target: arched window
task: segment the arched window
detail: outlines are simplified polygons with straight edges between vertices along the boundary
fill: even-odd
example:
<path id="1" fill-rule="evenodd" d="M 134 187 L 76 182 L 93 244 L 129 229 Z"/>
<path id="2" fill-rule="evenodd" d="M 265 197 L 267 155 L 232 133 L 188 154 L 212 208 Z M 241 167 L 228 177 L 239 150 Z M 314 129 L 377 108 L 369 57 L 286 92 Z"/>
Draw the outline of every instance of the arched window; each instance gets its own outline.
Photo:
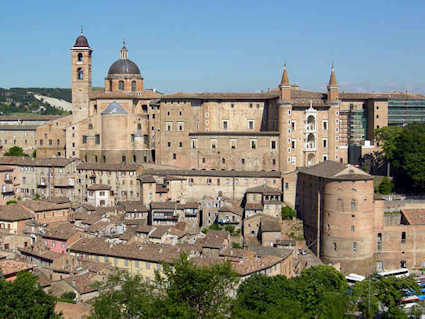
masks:
<path id="1" fill-rule="evenodd" d="M 315 129 L 315 117 L 313 115 L 309 115 L 311 116 L 308 116 L 307 121 L 307 130 L 314 131 Z"/>
<path id="2" fill-rule="evenodd" d="M 340 198 L 338 198 L 337 202 L 337 206 L 338 210 L 342 210 L 343 211 L 344 209 L 343 204 L 343 200 Z"/>
<path id="3" fill-rule="evenodd" d="M 83 57 L 82 53 L 78 53 L 78 54 L 77 58 L 78 62 L 82 62 L 83 61 Z"/>
<path id="4" fill-rule="evenodd" d="M 77 76 L 78 80 L 83 80 L 83 72 L 82 68 L 78 68 L 77 71 Z"/>
<path id="5" fill-rule="evenodd" d="M 136 81 L 132 81 L 131 86 L 131 91 L 136 91 Z"/>
<path id="6" fill-rule="evenodd" d="M 124 90 L 124 81 L 119 81 L 119 90 Z"/>
<path id="7" fill-rule="evenodd" d="M 315 135 L 312 133 L 310 133 L 307 138 L 307 148 L 310 149 L 314 149 L 315 147 Z"/>
<path id="8" fill-rule="evenodd" d="M 353 199 L 352 198 L 351 204 L 350 208 L 351 206 L 351 210 L 356 210 L 356 201 Z"/>

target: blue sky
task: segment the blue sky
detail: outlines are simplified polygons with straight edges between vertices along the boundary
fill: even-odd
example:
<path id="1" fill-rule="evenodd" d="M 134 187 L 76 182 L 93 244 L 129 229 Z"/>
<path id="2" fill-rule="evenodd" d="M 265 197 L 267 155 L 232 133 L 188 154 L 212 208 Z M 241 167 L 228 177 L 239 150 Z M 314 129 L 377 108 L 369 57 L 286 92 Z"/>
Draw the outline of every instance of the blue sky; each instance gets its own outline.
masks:
<path id="1" fill-rule="evenodd" d="M 94 50 L 93 69 L 93 86 L 103 86 L 103 81 L 109 67 L 119 56 L 122 40 L 126 40 L 130 58 L 139 65 L 147 88 L 156 88 L 164 92 L 187 91 L 193 92 L 210 91 L 257 91 L 278 86 L 283 62 L 287 61 L 290 80 L 306 89 L 323 90 L 328 80 L 330 64 L 335 61 L 336 75 L 343 91 L 381 91 L 404 90 L 425 93 L 425 58 L 425 2 L 412 0 L 323 1 L 250 1 L 161 0 L 117 1 L 48 1 L 35 1 L 5 1 L 1 3 L 0 22 L 0 38 L 3 46 L 0 52 L 0 87 L 71 87 L 70 50 L 83 24 L 85 34 Z"/>

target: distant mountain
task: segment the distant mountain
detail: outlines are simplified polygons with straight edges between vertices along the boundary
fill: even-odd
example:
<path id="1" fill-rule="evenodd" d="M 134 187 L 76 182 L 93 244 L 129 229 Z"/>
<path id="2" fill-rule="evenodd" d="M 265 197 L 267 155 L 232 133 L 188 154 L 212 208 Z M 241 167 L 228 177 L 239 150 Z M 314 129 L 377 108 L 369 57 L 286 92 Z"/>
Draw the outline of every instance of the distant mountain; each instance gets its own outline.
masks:
<path id="1" fill-rule="evenodd" d="M 71 109 L 72 93 L 71 89 L 63 88 L 12 88 L 8 89 L 0 88 L 0 114 L 27 113 L 55 115 L 63 115 L 68 114 Z"/>

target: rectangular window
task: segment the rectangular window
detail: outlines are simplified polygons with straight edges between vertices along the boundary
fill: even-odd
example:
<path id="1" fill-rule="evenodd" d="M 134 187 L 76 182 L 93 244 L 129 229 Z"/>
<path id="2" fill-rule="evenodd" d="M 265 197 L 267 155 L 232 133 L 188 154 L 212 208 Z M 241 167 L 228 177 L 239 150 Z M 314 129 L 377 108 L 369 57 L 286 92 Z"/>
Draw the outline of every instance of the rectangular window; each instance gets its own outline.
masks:
<path id="1" fill-rule="evenodd" d="M 276 149 L 276 141 L 271 141 L 271 149 Z"/>
<path id="2" fill-rule="evenodd" d="M 216 145 L 217 141 L 215 140 L 211 140 L 210 144 L 211 142 L 211 148 L 212 150 L 216 150 Z"/>
<path id="3" fill-rule="evenodd" d="M 249 120 L 248 123 L 248 128 L 249 130 L 253 130 L 254 128 L 254 120 Z"/>
<path id="4" fill-rule="evenodd" d="M 197 140 L 196 139 L 192 139 L 191 141 L 192 149 L 196 149 L 197 147 L 196 148 Z"/>
<path id="5" fill-rule="evenodd" d="M 323 120 L 322 122 L 322 126 L 323 130 L 327 130 L 328 128 L 328 121 L 327 120 Z"/>
<path id="6" fill-rule="evenodd" d="M 406 243 L 406 232 L 402 232 L 401 237 L 401 242 L 402 244 Z"/>
<path id="7" fill-rule="evenodd" d="M 296 148 L 296 140 L 291 140 L 291 148 L 294 149 Z"/>
<path id="8" fill-rule="evenodd" d="M 169 132 L 173 131 L 172 130 L 172 122 L 167 122 L 166 125 L 166 130 Z"/>
<path id="9" fill-rule="evenodd" d="M 181 132 L 184 131 L 184 122 L 178 122 L 177 125 L 177 130 Z"/>
<path id="10" fill-rule="evenodd" d="M 256 149 L 256 140 L 252 140 L 251 139 L 250 144 L 251 149 Z"/>
<path id="11" fill-rule="evenodd" d="M 230 149 L 234 150 L 235 148 L 236 150 L 236 141 L 237 140 L 234 139 L 230 140 Z"/>
<path id="12" fill-rule="evenodd" d="M 82 137 L 82 143 L 85 144 L 87 143 L 87 137 L 88 136 L 84 135 Z"/>
<path id="13" fill-rule="evenodd" d="M 322 142 L 323 148 L 327 148 L 327 139 L 322 139 Z"/>
<path id="14" fill-rule="evenodd" d="M 97 134 L 95 136 L 95 142 L 96 144 L 100 144 L 100 136 L 101 135 Z M 132 140 L 134 143 L 134 134 L 132 134 Z"/>
<path id="15" fill-rule="evenodd" d="M 355 253 L 357 252 L 357 242 L 353 242 L 352 245 L 352 252 Z"/>
<path id="16" fill-rule="evenodd" d="M 223 128 L 223 130 L 227 130 L 228 128 L 228 120 L 223 120 L 222 124 Z"/>
<path id="17" fill-rule="evenodd" d="M 291 128 L 294 132 L 296 128 L 296 121 L 295 120 L 291 120 Z"/>

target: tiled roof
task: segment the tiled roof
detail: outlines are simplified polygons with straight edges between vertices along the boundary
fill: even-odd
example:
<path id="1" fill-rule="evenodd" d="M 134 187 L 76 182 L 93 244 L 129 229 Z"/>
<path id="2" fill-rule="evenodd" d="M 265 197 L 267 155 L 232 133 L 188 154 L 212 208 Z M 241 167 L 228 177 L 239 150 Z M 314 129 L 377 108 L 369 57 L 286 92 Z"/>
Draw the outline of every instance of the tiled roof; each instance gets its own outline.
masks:
<path id="1" fill-rule="evenodd" d="M 46 249 L 41 249 L 33 248 L 35 249 L 27 248 L 18 248 L 19 251 L 24 255 L 28 255 L 40 258 L 52 262 L 57 258 L 61 258 L 65 255 Z"/>
<path id="2" fill-rule="evenodd" d="M 250 188 L 246 190 L 246 193 L 260 193 L 264 195 L 281 195 L 281 191 L 279 189 L 270 187 L 266 185 L 260 185 L 262 186 L 258 186 Z"/>
<path id="3" fill-rule="evenodd" d="M 54 115 L 50 115 L 24 116 L 26 115 L 18 116 L 13 116 L 3 115 L 1 116 L 0 117 L 0 121 L 16 121 L 20 120 L 27 121 L 48 121 L 57 119 L 64 116 Z"/>
<path id="4" fill-rule="evenodd" d="M 134 164 L 127 164 L 123 163 L 119 164 L 94 163 L 82 163 L 77 166 L 78 171 L 79 170 L 90 170 L 111 171 L 135 171 L 139 168 L 141 167 L 141 166 Z"/>
<path id="5" fill-rule="evenodd" d="M 295 252 L 294 251 L 293 249 L 277 247 L 259 246 L 255 247 L 253 247 L 249 250 L 252 250 L 256 255 L 261 257 L 268 256 L 273 256 L 285 258 L 285 259 Z"/>
<path id="6" fill-rule="evenodd" d="M 229 202 L 225 202 L 223 206 L 218 209 L 218 212 L 229 212 L 235 214 L 241 217 L 243 212 L 241 207 L 240 207 L 235 203 Z"/>
<path id="7" fill-rule="evenodd" d="M 117 203 L 117 206 L 119 206 L 123 208 L 126 212 L 144 212 L 148 211 L 148 209 L 141 201 L 135 200 L 137 201 L 121 201 Z"/>
<path id="8" fill-rule="evenodd" d="M 101 115 L 118 114 L 128 114 L 128 112 L 117 102 L 115 101 L 107 105 L 106 109 L 101 112 Z"/>
<path id="9" fill-rule="evenodd" d="M 37 212 L 50 211 L 55 210 L 66 209 L 71 207 L 71 203 L 68 203 L 58 204 L 47 201 L 41 200 L 26 200 L 18 203 L 32 211 Z"/>
<path id="10" fill-rule="evenodd" d="M 147 234 L 153 230 L 155 226 L 145 225 L 139 225 L 135 230 L 136 233 L 143 233 Z"/>
<path id="11" fill-rule="evenodd" d="M 266 256 L 262 257 L 252 258 L 247 258 L 241 261 L 231 263 L 233 268 L 238 274 L 242 276 L 246 276 L 269 268 L 281 262 L 284 258 L 273 256 Z"/>
<path id="12" fill-rule="evenodd" d="M 9 166 L 1 166 L 0 168 L 0 172 L 13 172 L 14 168 Z"/>
<path id="13" fill-rule="evenodd" d="M 279 132 L 275 131 L 256 131 L 258 132 L 252 131 L 209 131 L 207 132 L 191 132 L 190 131 L 189 136 L 279 136 L 280 134 Z"/>
<path id="14" fill-rule="evenodd" d="M 62 223 L 48 227 L 44 235 L 42 236 L 45 238 L 51 238 L 63 240 L 67 240 L 75 234 L 78 230 L 71 224 L 67 222 L 68 223 Z"/>
<path id="15" fill-rule="evenodd" d="M 100 281 L 102 279 L 101 277 L 89 272 L 86 273 L 72 276 L 64 279 L 67 283 L 75 289 L 79 294 L 83 294 L 95 291 L 98 289 L 92 286 L 96 281 Z"/>
<path id="16" fill-rule="evenodd" d="M 145 176 L 142 176 L 139 178 L 142 184 L 143 183 L 156 183 L 155 178 L 154 180 L 153 176 L 149 175 Z"/>
<path id="17" fill-rule="evenodd" d="M 151 202 L 150 206 L 152 210 L 153 209 L 177 209 L 178 205 L 178 203 L 176 202 L 169 201 L 167 202 Z"/>
<path id="18" fill-rule="evenodd" d="M 209 230 L 205 238 L 203 243 L 203 247 L 219 249 L 224 248 L 225 244 L 229 237 L 229 233 L 227 231 L 223 231 Z"/>
<path id="19" fill-rule="evenodd" d="M 91 91 L 89 94 L 90 99 L 156 99 L 161 97 L 161 94 L 152 90 L 145 90 L 141 92 L 121 92 L 117 91 L 109 92 L 101 90 L 97 90 L 95 91 Z"/>
<path id="20" fill-rule="evenodd" d="M 20 271 L 29 270 L 30 270 L 34 267 L 32 265 L 27 263 L 13 260 L 0 260 L 0 268 L 2 275 L 6 277 L 17 273 Z"/>
<path id="21" fill-rule="evenodd" d="M 50 167 L 64 167 L 73 162 L 78 160 L 77 159 L 55 158 L 41 158 L 19 157 L 10 157 L 4 156 L 0 158 L 0 165 L 4 165 L 25 166 Z"/>
<path id="22" fill-rule="evenodd" d="M 149 237 L 152 238 L 158 239 L 162 238 L 163 235 L 168 232 L 168 231 L 171 227 L 172 226 L 160 225 L 156 225 L 153 227 L 155 227 L 154 231 L 151 233 Z"/>
<path id="23" fill-rule="evenodd" d="M 16 204 L 12 204 L 4 206 L 0 206 L 0 221 L 17 221 L 30 219 L 34 216 L 33 215 L 20 205 Z"/>
<path id="24" fill-rule="evenodd" d="M 281 227 L 279 219 L 266 215 L 265 215 L 261 217 L 261 231 L 264 232 L 279 232 L 281 231 Z"/>
<path id="25" fill-rule="evenodd" d="M 36 125 L 0 125 L 0 131 L 36 131 L 36 129 L 40 126 Z"/>
<path id="26" fill-rule="evenodd" d="M 244 171 L 222 170 L 207 170 L 185 169 L 147 169 L 142 173 L 141 177 L 147 175 L 170 176 L 200 176 L 223 177 L 256 177 L 263 178 L 261 177 L 279 178 L 281 175 L 280 171 Z"/>
<path id="27" fill-rule="evenodd" d="M 199 207 L 199 203 L 197 202 L 187 202 L 183 204 L 179 204 L 178 207 L 180 209 L 197 209 Z"/>
<path id="28" fill-rule="evenodd" d="M 110 185 L 100 184 L 90 184 L 89 186 L 88 184 L 87 190 L 91 191 L 106 190 L 110 190 L 111 188 L 111 186 Z"/>
<path id="29" fill-rule="evenodd" d="M 425 225 L 425 209 L 402 209 L 401 212 L 402 214 L 410 225 Z"/>
<path id="30" fill-rule="evenodd" d="M 274 99 L 279 96 L 276 92 L 254 93 L 207 93 L 209 92 L 203 93 L 192 93 L 178 92 L 172 94 L 164 95 L 161 99 L 191 99 L 214 100 L 255 100 Z"/>
<path id="31" fill-rule="evenodd" d="M 374 178 L 372 176 L 357 168 L 349 164 L 344 164 L 337 162 L 328 160 L 312 166 L 298 169 L 302 173 L 319 177 L 338 180 L 369 180 Z"/>

